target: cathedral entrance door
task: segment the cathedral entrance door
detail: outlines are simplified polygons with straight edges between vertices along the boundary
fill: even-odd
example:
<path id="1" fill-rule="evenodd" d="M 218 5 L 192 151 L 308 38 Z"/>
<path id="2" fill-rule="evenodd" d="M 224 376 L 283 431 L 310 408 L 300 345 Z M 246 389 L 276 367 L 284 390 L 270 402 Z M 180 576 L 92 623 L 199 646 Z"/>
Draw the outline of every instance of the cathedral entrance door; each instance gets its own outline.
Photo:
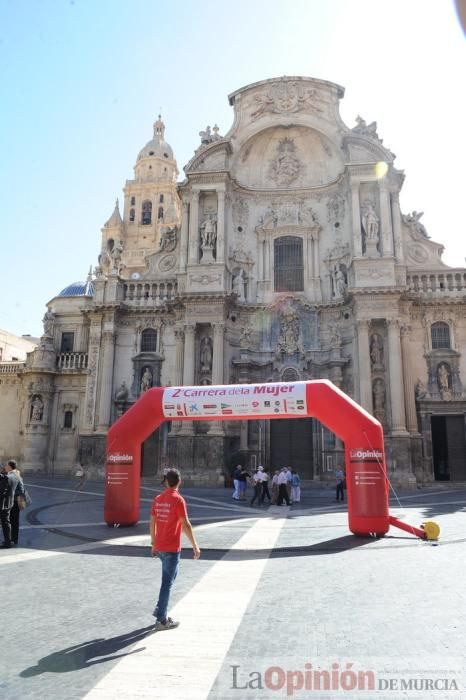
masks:
<path id="1" fill-rule="evenodd" d="M 301 418 L 297 420 L 290 419 L 270 420 L 270 469 L 274 470 L 285 466 L 289 466 L 297 471 L 302 478 L 309 479 L 313 478 L 313 451 L 312 428 L 312 419 Z"/>
<path id="2" fill-rule="evenodd" d="M 456 481 L 466 481 L 466 450 L 465 427 L 465 419 L 463 415 L 456 415 L 452 416 L 432 416 L 432 442 L 435 479 L 441 481 L 445 480 Z"/>

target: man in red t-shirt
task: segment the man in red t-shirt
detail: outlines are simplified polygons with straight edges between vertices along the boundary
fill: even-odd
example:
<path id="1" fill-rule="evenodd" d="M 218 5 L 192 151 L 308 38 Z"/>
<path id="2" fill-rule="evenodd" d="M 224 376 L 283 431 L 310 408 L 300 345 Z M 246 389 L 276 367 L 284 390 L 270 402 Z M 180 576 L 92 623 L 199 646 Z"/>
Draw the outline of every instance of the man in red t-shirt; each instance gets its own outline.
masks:
<path id="1" fill-rule="evenodd" d="M 176 628 L 180 623 L 167 616 L 168 605 L 171 587 L 177 575 L 181 549 L 181 535 L 183 531 L 190 541 L 193 547 L 194 559 L 199 559 L 200 551 L 193 532 L 191 524 L 188 518 L 185 500 L 178 492 L 181 483 L 180 472 L 176 469 L 168 469 L 163 482 L 166 488 L 162 493 L 154 498 L 151 511 L 150 529 L 152 549 L 152 556 L 158 556 L 162 565 L 162 578 L 158 601 L 153 614 L 156 619 L 155 631 Z"/>

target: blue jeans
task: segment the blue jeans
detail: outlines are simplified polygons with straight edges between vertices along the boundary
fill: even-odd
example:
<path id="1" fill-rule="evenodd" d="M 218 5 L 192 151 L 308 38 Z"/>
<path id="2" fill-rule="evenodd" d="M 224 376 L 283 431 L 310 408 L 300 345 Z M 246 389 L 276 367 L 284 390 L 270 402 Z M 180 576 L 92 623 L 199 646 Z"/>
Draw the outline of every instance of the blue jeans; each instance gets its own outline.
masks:
<path id="1" fill-rule="evenodd" d="M 180 552 L 159 552 L 158 556 L 161 562 L 162 568 L 162 578 L 158 601 L 154 613 L 157 621 L 165 622 L 167 618 L 167 612 L 171 588 L 177 576 L 180 557 Z"/>

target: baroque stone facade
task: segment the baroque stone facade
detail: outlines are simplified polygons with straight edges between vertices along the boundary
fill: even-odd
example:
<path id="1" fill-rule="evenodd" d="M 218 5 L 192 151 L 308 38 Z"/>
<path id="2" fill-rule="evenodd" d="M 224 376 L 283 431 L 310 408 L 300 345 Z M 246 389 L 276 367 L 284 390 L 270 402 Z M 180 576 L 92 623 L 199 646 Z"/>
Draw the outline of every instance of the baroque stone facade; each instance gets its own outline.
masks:
<path id="1" fill-rule="evenodd" d="M 122 214 L 118 203 L 103 228 L 98 263 L 86 282 L 72 284 L 48 303 L 40 345 L 14 373 L 0 363 L 1 409 L 13 415 L 18 430 L 1 437 L 6 456 L 17 456 L 28 469 L 71 472 L 79 461 L 98 472 L 103 464 L 107 429 L 151 386 L 330 379 L 384 424 L 390 478 L 406 485 L 438 479 L 466 480 L 465 417 L 466 269 L 447 267 L 441 260 L 443 246 L 431 240 L 417 211 L 402 215 L 398 200 L 405 175 L 393 165 L 395 157 L 377 134 L 377 125 L 358 117 L 352 129 L 338 115 L 344 88 L 325 81 L 300 77 L 282 77 L 245 86 L 228 96 L 235 115 L 230 131 L 222 137 L 217 126 L 200 131 L 201 141 L 185 168 L 185 179 L 177 184 L 177 165 L 160 116 L 154 125 L 154 136 L 138 155 L 133 179 L 125 182 Z M 313 419 L 287 421 L 173 422 L 145 441 L 143 475 L 155 475 L 167 464 L 179 465 L 194 483 L 218 483 L 235 463 L 296 466 L 304 478 L 328 480 L 342 461 L 342 443 Z"/>

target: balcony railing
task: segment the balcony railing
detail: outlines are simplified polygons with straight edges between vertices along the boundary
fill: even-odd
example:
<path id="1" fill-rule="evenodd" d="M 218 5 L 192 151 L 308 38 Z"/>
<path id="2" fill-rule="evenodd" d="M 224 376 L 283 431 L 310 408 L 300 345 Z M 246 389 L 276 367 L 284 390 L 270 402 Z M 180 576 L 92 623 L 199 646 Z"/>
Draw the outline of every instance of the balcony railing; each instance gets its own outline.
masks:
<path id="1" fill-rule="evenodd" d="M 88 353 L 84 352 L 62 352 L 57 355 L 57 359 L 56 364 L 57 368 L 63 370 L 80 370 L 87 369 L 88 365 Z"/>
<path id="2" fill-rule="evenodd" d="M 407 278 L 407 283 L 410 292 L 437 297 L 460 296 L 466 294 L 466 270 L 462 269 L 451 269 L 443 272 L 421 271 L 414 273 L 408 273 Z"/>
<path id="3" fill-rule="evenodd" d="M 0 362 L 0 374 L 15 374 L 22 370 L 25 366 L 25 362 L 6 361 L 4 362 Z"/>
<path id="4" fill-rule="evenodd" d="M 124 290 L 123 297 L 124 301 L 133 303 L 138 306 L 159 306 L 168 301 L 172 301 L 177 295 L 177 282 L 174 280 L 160 283 L 128 283 L 124 284 Z"/>

